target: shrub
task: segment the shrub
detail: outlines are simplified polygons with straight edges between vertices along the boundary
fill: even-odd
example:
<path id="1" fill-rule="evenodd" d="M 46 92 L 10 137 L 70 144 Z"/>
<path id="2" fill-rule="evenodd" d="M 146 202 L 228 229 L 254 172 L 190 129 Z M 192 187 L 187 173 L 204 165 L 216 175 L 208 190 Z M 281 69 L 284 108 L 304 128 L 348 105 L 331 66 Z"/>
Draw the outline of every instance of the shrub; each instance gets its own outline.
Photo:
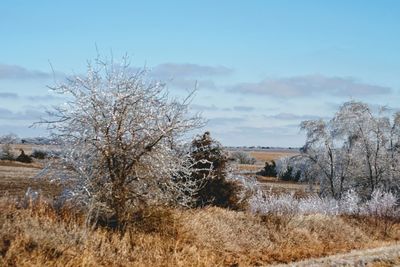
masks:
<path id="1" fill-rule="evenodd" d="M 11 145 L 8 143 L 2 145 L 0 153 L 0 159 L 3 160 L 15 160 L 14 154 L 13 154 Z"/>
<path id="2" fill-rule="evenodd" d="M 396 197 L 392 193 L 383 191 L 378 189 L 372 193 L 371 199 L 366 202 L 362 209 L 362 213 L 379 218 L 389 219 L 390 218 L 400 217 L 400 207 L 398 207 Z"/>
<path id="3" fill-rule="evenodd" d="M 50 128 L 54 137 L 61 145 L 61 158 L 40 175 L 50 177 L 52 173 L 61 180 L 72 182 L 71 188 L 84 205 L 92 204 L 99 212 L 112 213 L 121 227 L 129 217 L 126 212 L 132 206 L 174 203 L 181 206 L 187 203 L 176 203 L 176 200 L 182 200 L 184 193 L 193 189 L 185 183 L 192 163 L 187 151 L 181 151 L 184 144 L 183 136 L 192 130 L 203 125 L 203 121 L 199 116 L 190 116 L 189 107 L 192 94 L 183 99 L 170 97 L 166 83 L 152 80 L 146 69 L 134 70 L 130 67 L 128 58 L 124 57 L 121 63 L 99 57 L 92 62 L 89 61 L 86 75 L 74 76 L 64 82 L 56 84 L 50 89 L 70 99 L 66 105 L 55 107 L 49 113 L 50 117 L 41 121 Z"/>
<path id="4" fill-rule="evenodd" d="M 203 186 L 197 193 L 197 198 L 195 206 L 200 207 L 211 205 L 227 208 L 237 209 L 238 207 L 240 186 L 234 181 L 230 181 L 226 179 L 227 173 L 226 168 L 227 158 L 227 154 L 223 149 L 220 143 L 212 139 L 209 132 L 205 132 L 204 134 L 195 138 L 192 143 L 191 152 L 191 157 L 195 160 L 194 169 L 191 179 L 198 181 L 203 180 Z"/>
<path id="5" fill-rule="evenodd" d="M 23 149 L 20 149 L 21 153 L 16 159 L 16 161 L 22 162 L 25 163 L 30 163 L 32 162 L 32 158 L 28 155 L 26 155 Z"/>
<path id="6" fill-rule="evenodd" d="M 297 182 L 299 181 L 301 176 L 301 172 L 299 171 L 294 171 L 292 166 L 287 166 L 287 168 L 285 172 L 279 176 L 279 178 L 285 181 L 293 181 Z"/>
<path id="7" fill-rule="evenodd" d="M 360 215 L 374 218 L 378 221 L 390 221 L 400 218 L 400 209 L 397 205 L 397 199 L 393 194 L 378 190 L 374 191 L 370 200 L 362 202 L 360 198 L 355 191 L 347 191 L 340 200 L 330 197 L 326 197 L 310 196 L 299 199 L 295 198 L 293 194 L 286 194 L 280 195 L 266 194 L 261 191 L 253 195 L 249 202 L 250 211 L 264 215 L 274 214 L 275 215 L 291 215 L 296 214 L 300 215 L 311 214 L 336 215 Z"/>
<path id="8" fill-rule="evenodd" d="M 250 156 L 249 155 L 248 153 L 241 151 L 236 151 L 231 154 L 231 157 L 235 160 L 240 164 L 248 164 L 252 165 L 256 163 L 256 159 Z"/>
<path id="9" fill-rule="evenodd" d="M 272 159 L 271 163 L 267 162 L 265 162 L 265 167 L 258 173 L 256 173 L 263 176 L 272 177 L 277 177 L 276 163 Z"/>
<path id="10" fill-rule="evenodd" d="M 44 159 L 48 157 L 48 152 L 43 150 L 35 149 L 34 149 L 31 155 L 31 157 L 38 159 Z"/>

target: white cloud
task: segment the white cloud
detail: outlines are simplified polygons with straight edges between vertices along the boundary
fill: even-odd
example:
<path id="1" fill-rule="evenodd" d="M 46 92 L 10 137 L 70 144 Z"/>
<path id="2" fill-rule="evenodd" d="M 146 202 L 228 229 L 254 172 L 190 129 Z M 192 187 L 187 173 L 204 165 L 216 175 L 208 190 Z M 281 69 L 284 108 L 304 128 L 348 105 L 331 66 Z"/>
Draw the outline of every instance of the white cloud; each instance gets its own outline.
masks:
<path id="1" fill-rule="evenodd" d="M 301 97 L 326 94 L 325 95 L 344 97 L 353 97 L 369 95 L 377 95 L 388 94 L 392 92 L 391 88 L 377 85 L 373 85 L 360 82 L 352 78 L 334 77 L 329 77 L 321 75 L 308 75 L 304 76 L 300 76 L 276 79 L 266 79 L 259 82 L 251 83 L 239 83 L 229 88 L 228 91 L 245 94 L 268 95 L 281 98 L 290 97 Z"/>
<path id="2" fill-rule="evenodd" d="M 249 106 L 234 106 L 233 109 L 234 111 L 245 112 L 249 112 L 254 110 L 256 108 Z"/>
<path id="3" fill-rule="evenodd" d="M 298 115 L 291 113 L 278 113 L 280 114 L 270 115 L 263 116 L 266 118 L 270 118 L 278 120 L 312 120 L 319 119 L 322 117 L 315 115 Z"/>
<path id="4" fill-rule="evenodd" d="M 19 98 L 18 94 L 9 92 L 2 92 L 4 93 L 0 93 L 0 99 L 17 99 Z"/>
<path id="5" fill-rule="evenodd" d="M 63 73 L 55 72 L 55 73 L 36 70 L 30 70 L 20 66 L 16 65 L 0 64 L 0 79 L 23 79 L 21 80 L 30 79 L 47 79 L 55 77 L 64 77 Z"/>
<path id="6" fill-rule="evenodd" d="M 152 75 L 162 78 L 166 79 L 173 78 L 201 77 L 218 76 L 223 76 L 227 75 L 232 74 L 233 70 L 229 68 L 222 66 L 206 66 L 202 65 L 185 63 L 181 64 L 177 63 L 165 63 L 156 66 L 152 70 Z"/>

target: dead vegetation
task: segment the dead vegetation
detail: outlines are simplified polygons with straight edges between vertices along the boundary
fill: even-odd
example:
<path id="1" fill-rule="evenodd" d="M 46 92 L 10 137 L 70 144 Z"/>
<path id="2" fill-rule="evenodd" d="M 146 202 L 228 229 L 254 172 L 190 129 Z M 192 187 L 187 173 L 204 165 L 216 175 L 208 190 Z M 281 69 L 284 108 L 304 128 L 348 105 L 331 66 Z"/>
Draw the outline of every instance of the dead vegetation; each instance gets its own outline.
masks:
<path id="1" fill-rule="evenodd" d="M 27 190 L 30 188 L 35 191 L 39 191 L 44 195 L 51 197 L 57 196 L 61 192 L 61 188 L 55 184 L 45 180 L 39 180 L 34 178 L 36 174 L 40 171 L 43 166 L 43 164 L 39 162 L 30 163 L 30 164 L 13 161 L 0 161 L 0 195 L 8 195 L 14 197 L 23 197 Z"/>
<path id="2" fill-rule="evenodd" d="M 73 207 L 61 207 L 53 205 L 51 199 L 62 191 L 51 183 L 31 179 L 39 171 L 40 163 L 28 164 L 0 161 L 0 190 L 2 194 L 6 193 L 11 196 L 0 199 L 0 266 L 257 266 L 292 262 L 344 253 L 357 249 L 375 248 L 396 243 L 400 238 L 400 222 L 358 216 L 330 216 L 318 214 L 281 216 L 273 215 L 259 215 L 213 207 L 198 209 L 174 209 L 166 207 L 149 207 L 138 210 L 123 233 L 104 226 L 88 224 L 85 216 Z M 276 193 L 292 191 L 302 195 L 305 191 L 301 184 L 279 181 L 275 178 L 263 177 L 264 188 Z M 23 195 L 29 187 L 35 190 L 40 190 L 47 200 L 41 199 L 31 200 Z M 387 264 L 386 259 L 374 260 L 376 264 Z"/>
<path id="3" fill-rule="evenodd" d="M 149 207 L 140 211 L 123 234 L 107 228 L 85 224 L 85 218 L 75 210 L 66 208 L 56 209 L 41 200 L 34 201 L 24 200 L 18 204 L 4 197 L 0 202 L 0 265 L 5 266 L 186 266 L 249 266 L 291 262 L 314 257 L 320 257 L 356 249 L 378 247 L 398 240 L 400 236 L 400 226 L 399 221 L 392 227 L 388 235 L 382 235 L 381 223 L 377 225 L 361 218 L 356 218 L 315 215 L 286 217 L 282 216 L 260 216 L 213 207 L 191 210 L 160 207 Z"/>
<path id="4" fill-rule="evenodd" d="M 292 151 L 252 151 L 249 153 L 251 157 L 254 157 L 257 161 L 262 163 L 263 166 L 266 161 L 271 162 L 272 160 L 276 160 L 283 157 L 292 156 L 299 154 L 299 152 L 295 150 Z"/>

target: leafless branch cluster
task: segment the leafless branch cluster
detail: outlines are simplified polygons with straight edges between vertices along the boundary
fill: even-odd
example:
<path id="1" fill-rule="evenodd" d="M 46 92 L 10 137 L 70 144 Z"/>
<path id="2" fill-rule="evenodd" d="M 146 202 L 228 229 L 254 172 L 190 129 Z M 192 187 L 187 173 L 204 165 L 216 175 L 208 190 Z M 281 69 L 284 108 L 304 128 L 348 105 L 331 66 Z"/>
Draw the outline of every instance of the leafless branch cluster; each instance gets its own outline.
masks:
<path id="1" fill-rule="evenodd" d="M 146 70 L 133 70 L 125 58 L 119 65 L 112 61 L 104 61 L 99 58 L 88 64 L 87 74 L 83 76 L 73 76 L 64 83 L 58 84 L 50 89 L 66 96 L 68 100 L 64 105 L 56 107 L 49 114 L 49 118 L 41 121 L 46 124 L 56 138 L 62 143 L 63 149 L 62 162 L 57 164 L 52 175 L 74 182 L 73 193 L 80 196 L 82 201 L 115 214 L 116 218 L 121 218 L 127 207 L 152 202 L 163 203 L 179 201 L 182 205 L 191 200 L 187 198 L 198 189 L 198 185 L 186 177 L 190 175 L 193 162 L 187 150 L 184 149 L 182 138 L 185 133 L 202 125 L 202 119 L 198 116 L 188 117 L 188 107 L 192 94 L 183 100 L 170 98 L 165 84 L 148 79 Z"/>
<path id="2" fill-rule="evenodd" d="M 316 181 L 320 184 L 322 194 L 332 196 L 340 199 L 345 191 L 352 189 L 369 198 L 375 190 L 379 188 L 386 191 L 399 192 L 400 176 L 399 162 L 400 158 L 400 113 L 391 114 L 387 115 L 388 111 L 382 108 L 379 112 L 374 113 L 368 105 L 360 102 L 351 101 L 343 104 L 333 118 L 327 122 L 322 120 L 304 121 L 301 126 L 307 135 L 306 143 L 302 150 L 301 156 L 296 158 L 293 162 L 303 169 L 303 176 L 309 180 Z"/>

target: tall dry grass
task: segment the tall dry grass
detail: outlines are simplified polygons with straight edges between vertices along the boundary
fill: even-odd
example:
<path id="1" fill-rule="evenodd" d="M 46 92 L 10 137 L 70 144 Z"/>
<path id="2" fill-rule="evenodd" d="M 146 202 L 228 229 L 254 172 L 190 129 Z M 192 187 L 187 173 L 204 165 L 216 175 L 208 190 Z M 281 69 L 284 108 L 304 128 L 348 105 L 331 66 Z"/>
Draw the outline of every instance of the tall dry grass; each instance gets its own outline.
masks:
<path id="1" fill-rule="evenodd" d="M 15 200 L 4 198 L 0 200 L 0 266 L 246 266 L 263 265 L 271 263 L 283 263 L 348 251 L 352 249 L 378 246 L 400 239 L 400 223 L 396 222 L 387 235 L 383 235 L 379 229 L 380 225 L 358 217 L 339 217 L 316 215 L 286 217 L 282 216 L 261 216 L 211 207 L 203 209 L 191 210 L 174 209 L 163 207 L 150 207 L 137 212 L 127 230 L 123 233 L 106 228 L 86 224 L 84 215 L 71 208 L 66 207 L 57 210 L 47 203 L 41 200 L 31 202 L 27 201 L 16 204 Z"/>

